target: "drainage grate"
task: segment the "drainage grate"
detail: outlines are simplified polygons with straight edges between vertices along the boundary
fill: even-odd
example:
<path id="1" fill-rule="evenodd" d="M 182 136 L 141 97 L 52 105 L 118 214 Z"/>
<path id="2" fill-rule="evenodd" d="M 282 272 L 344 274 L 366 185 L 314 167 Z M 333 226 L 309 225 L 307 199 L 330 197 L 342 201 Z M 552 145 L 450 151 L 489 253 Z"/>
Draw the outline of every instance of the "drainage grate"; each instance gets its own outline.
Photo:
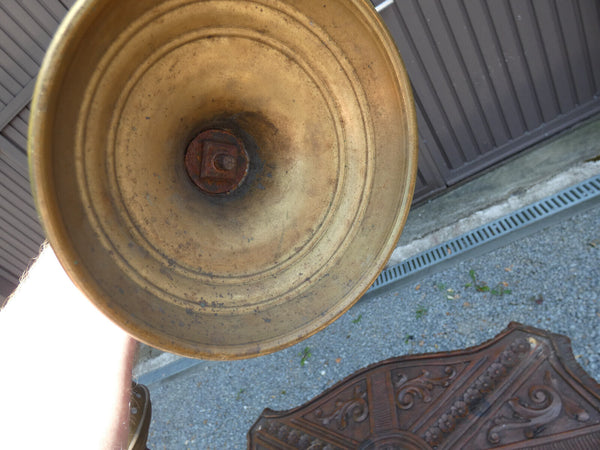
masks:
<path id="1" fill-rule="evenodd" d="M 384 269 L 368 291 L 370 293 L 387 285 L 400 281 L 408 276 L 482 245 L 507 234 L 535 223 L 600 195 L 600 175 L 599 175 L 516 211 L 508 215 L 412 257 L 397 265 Z"/>

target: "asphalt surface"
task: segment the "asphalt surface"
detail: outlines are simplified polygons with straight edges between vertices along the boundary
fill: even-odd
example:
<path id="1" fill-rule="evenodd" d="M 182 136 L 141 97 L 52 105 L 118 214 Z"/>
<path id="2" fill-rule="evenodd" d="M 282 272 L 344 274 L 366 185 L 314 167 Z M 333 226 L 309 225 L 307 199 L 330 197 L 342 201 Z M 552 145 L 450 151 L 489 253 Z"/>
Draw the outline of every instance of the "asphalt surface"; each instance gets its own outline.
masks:
<path id="1" fill-rule="evenodd" d="M 265 407 L 282 410 L 301 405 L 360 368 L 387 358 L 410 354 L 450 351 L 476 345 L 493 338 L 513 320 L 570 337 L 575 358 L 593 379 L 600 380 L 600 212 L 600 204 L 589 209 L 552 223 L 538 225 L 532 234 L 514 241 L 508 236 L 499 248 L 488 253 L 459 261 L 434 274 L 411 280 L 410 284 L 398 285 L 382 294 L 361 300 L 345 315 L 320 333 L 292 347 L 273 354 L 249 360 L 226 362 L 202 361 L 193 367 L 174 376 L 149 384 L 152 400 L 153 414 L 148 445 L 149 449 L 246 449 L 246 433 Z M 474 288 L 485 284 L 491 289 L 486 292 Z"/>

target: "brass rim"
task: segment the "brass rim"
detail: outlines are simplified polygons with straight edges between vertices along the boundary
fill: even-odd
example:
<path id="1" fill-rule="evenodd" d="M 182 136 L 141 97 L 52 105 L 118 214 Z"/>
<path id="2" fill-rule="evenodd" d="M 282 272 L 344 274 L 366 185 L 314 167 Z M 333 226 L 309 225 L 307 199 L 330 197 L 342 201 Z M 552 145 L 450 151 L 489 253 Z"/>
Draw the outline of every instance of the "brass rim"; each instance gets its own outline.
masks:
<path id="1" fill-rule="evenodd" d="M 77 2 L 58 32 L 42 65 L 32 107 L 29 146 L 33 192 L 49 240 L 70 277 L 103 312 L 138 339 L 169 351 L 193 357 L 228 359 L 256 356 L 288 346 L 320 330 L 348 309 L 373 282 L 393 249 L 408 213 L 416 172 L 416 124 L 409 83 L 390 36 L 370 5 L 361 0 L 317 2 L 214 0 L 204 2 L 177 0 L 160 2 L 97 0 Z M 207 130 L 221 130 L 238 138 L 248 157 L 248 167 L 227 195 L 208 195 L 194 185 L 185 156 L 191 141 Z M 213 166 L 205 170 L 209 177 L 236 179 L 234 174 Z M 237 150 L 224 144 L 214 154 L 238 156 Z"/>

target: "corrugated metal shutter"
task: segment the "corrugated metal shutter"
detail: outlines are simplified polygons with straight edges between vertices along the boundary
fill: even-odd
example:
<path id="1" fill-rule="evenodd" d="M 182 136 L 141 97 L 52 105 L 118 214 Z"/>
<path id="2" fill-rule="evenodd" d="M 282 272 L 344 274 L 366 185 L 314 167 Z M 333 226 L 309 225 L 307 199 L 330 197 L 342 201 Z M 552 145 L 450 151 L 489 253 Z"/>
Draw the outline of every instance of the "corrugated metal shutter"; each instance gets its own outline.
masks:
<path id="1" fill-rule="evenodd" d="M 600 2 L 596 0 L 396 0 L 376 3 L 398 46 L 413 85 L 421 140 L 419 174 L 415 197 L 416 202 L 445 187 L 450 186 L 583 119 L 600 110 Z"/>
<path id="2" fill-rule="evenodd" d="M 11 292 L 32 257 L 36 255 L 43 238 L 43 233 L 39 224 L 30 191 L 26 153 L 29 106 L 37 73 L 47 47 L 56 29 L 72 2 L 63 2 L 56 0 L 1 0 L 0 5 L 0 237 L 0 299 Z"/>

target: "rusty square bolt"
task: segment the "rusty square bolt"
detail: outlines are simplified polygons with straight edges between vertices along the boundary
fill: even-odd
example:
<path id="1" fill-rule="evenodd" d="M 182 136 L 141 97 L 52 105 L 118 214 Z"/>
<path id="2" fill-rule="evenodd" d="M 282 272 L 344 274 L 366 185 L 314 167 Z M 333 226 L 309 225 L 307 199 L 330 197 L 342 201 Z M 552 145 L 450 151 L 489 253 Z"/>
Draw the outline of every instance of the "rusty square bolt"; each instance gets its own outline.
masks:
<path id="1" fill-rule="evenodd" d="M 237 169 L 237 162 L 239 151 L 237 147 L 233 145 L 225 143 L 205 140 L 202 145 L 202 152 L 200 176 L 202 179 L 206 178 L 228 180 L 235 180 Z"/>
<path id="2" fill-rule="evenodd" d="M 242 141 L 229 131 L 217 129 L 210 129 L 199 134 L 188 146 L 185 158 L 185 163 L 188 174 L 192 181 L 204 192 L 208 194 L 226 194 L 231 192 L 241 185 L 247 175 L 249 163 L 249 158 Z"/>

